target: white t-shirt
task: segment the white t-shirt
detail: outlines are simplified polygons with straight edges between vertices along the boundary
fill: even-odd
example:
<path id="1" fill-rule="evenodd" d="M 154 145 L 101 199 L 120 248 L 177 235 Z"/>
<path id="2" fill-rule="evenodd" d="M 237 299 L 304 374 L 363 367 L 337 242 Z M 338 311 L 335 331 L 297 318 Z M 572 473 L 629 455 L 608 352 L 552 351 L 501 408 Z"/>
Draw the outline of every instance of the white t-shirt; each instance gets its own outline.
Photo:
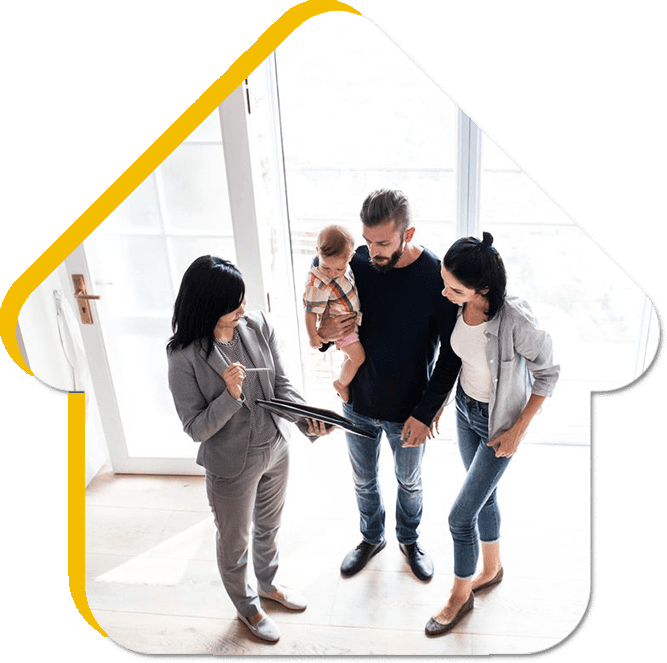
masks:
<path id="1" fill-rule="evenodd" d="M 487 337 L 485 333 L 488 322 L 472 326 L 467 324 L 463 318 L 463 314 L 459 314 L 458 318 L 451 336 L 451 344 L 453 351 L 462 359 L 462 368 L 460 376 L 460 384 L 466 394 L 477 401 L 488 403 L 492 392 L 492 377 L 488 366 L 486 352 Z"/>

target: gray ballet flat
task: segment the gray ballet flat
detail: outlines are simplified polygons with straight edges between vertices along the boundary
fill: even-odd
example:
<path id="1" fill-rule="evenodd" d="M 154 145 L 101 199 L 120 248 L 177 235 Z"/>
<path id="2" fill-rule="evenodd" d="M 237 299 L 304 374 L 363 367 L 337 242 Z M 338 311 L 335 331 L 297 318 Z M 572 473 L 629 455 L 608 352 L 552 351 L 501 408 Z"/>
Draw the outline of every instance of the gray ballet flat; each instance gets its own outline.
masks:
<path id="1" fill-rule="evenodd" d="M 496 575 L 496 576 L 487 582 L 482 584 L 473 590 L 474 593 L 484 590 L 489 589 L 489 588 L 498 584 L 502 581 L 504 573 L 502 566 Z"/>
<path id="2" fill-rule="evenodd" d="M 430 619 L 425 628 L 426 635 L 431 636 L 437 636 L 446 634 L 450 631 L 460 622 L 462 618 L 472 610 L 474 606 L 474 596 L 472 592 L 469 597 L 452 620 L 446 624 L 442 624 L 433 618 Z"/>

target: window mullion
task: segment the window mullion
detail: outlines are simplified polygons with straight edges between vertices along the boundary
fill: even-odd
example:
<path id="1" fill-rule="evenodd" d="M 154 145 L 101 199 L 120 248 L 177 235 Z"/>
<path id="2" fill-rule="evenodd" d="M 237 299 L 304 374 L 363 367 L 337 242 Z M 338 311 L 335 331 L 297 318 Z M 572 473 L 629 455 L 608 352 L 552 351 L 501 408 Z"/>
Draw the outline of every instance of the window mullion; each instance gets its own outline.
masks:
<path id="1" fill-rule="evenodd" d="M 219 108 L 230 207 L 237 263 L 244 276 L 248 308 L 267 310 L 266 292 L 263 274 L 264 270 L 260 256 L 258 222 L 255 200 L 255 188 L 253 180 L 249 131 L 246 110 L 247 100 L 245 84 L 242 84 L 227 98 Z"/>
<path id="2" fill-rule="evenodd" d="M 457 236 L 479 236 L 479 211 L 481 176 L 481 158 L 482 132 L 468 116 L 459 109 L 458 114 L 458 152 L 457 185 Z"/>

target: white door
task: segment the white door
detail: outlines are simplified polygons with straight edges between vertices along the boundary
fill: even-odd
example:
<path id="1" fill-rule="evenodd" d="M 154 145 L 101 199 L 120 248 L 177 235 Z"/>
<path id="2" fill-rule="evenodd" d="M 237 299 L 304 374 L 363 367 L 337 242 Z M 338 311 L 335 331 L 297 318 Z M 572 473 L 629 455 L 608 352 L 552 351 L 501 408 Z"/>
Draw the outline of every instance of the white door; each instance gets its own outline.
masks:
<path id="1" fill-rule="evenodd" d="M 200 472 L 193 460 L 196 445 L 182 432 L 167 386 L 165 345 L 169 337 L 172 308 L 181 275 L 191 260 L 204 253 L 217 253 L 236 261 L 228 198 L 219 119 L 216 113 L 200 126 L 65 262 L 68 274 L 84 274 L 89 292 L 101 298 L 90 303 L 94 323 L 80 325 L 114 472 L 189 473 Z"/>
<path id="2" fill-rule="evenodd" d="M 298 355 L 293 298 L 283 303 L 284 294 L 294 292 L 286 270 L 279 262 L 262 256 L 285 253 L 279 242 L 285 239 L 280 233 L 270 232 L 270 225 L 281 225 L 278 215 L 272 213 L 270 222 L 259 228 L 267 213 L 255 209 L 254 200 L 245 89 L 239 88 L 122 203 L 65 262 L 68 274 L 83 274 L 89 293 L 100 297 L 89 302 L 94 322 L 80 326 L 114 473 L 200 474 L 203 470 L 195 464 L 196 444 L 183 432 L 167 384 L 166 344 L 171 334 L 171 315 L 182 275 L 194 258 L 209 253 L 234 261 L 244 274 L 250 307 L 270 310 L 280 304 L 276 313 L 284 354 L 289 358 Z M 269 245 L 261 248 L 260 234 L 271 239 Z M 300 385 L 300 371 L 291 377 Z"/>

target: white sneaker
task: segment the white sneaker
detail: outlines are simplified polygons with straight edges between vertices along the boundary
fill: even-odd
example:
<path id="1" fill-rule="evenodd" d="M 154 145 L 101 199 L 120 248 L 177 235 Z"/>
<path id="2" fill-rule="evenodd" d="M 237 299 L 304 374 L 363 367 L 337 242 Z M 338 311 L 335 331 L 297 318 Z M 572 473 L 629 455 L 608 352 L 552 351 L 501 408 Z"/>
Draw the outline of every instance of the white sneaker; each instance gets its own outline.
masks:
<path id="1" fill-rule="evenodd" d="M 240 613 L 236 615 L 250 630 L 254 635 L 266 641 L 275 642 L 279 640 L 280 636 L 280 632 L 278 627 L 274 621 L 266 614 L 254 627 L 249 620 Z"/>

